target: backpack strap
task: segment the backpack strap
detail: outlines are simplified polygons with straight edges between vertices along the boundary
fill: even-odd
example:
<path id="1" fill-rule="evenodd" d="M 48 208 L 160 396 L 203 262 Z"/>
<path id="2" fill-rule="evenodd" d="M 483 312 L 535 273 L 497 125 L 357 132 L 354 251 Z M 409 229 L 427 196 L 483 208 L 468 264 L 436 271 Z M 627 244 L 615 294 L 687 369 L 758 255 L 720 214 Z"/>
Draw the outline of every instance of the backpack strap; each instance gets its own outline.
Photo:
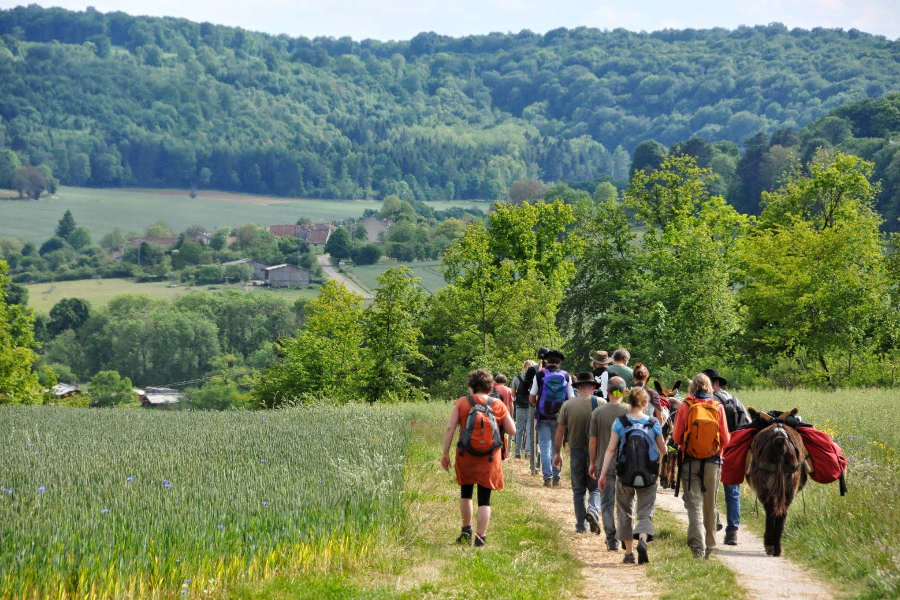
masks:
<path id="1" fill-rule="evenodd" d="M 592 406 L 592 410 L 596 410 L 598 406 L 598 398 L 596 395 L 592 395 L 591 400 Z"/>

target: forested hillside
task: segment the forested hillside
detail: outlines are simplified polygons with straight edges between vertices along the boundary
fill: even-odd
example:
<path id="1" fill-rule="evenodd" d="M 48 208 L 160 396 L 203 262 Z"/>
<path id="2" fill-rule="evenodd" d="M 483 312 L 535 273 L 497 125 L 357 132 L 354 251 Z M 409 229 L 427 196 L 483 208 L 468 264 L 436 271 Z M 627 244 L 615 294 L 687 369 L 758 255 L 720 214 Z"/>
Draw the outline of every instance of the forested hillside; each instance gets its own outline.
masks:
<path id="1" fill-rule="evenodd" d="M 403 198 L 501 198 L 514 181 L 536 176 L 545 181 L 627 179 L 633 149 L 648 138 L 668 145 L 699 135 L 710 141 L 742 142 L 754 133 L 801 127 L 849 101 L 875 97 L 900 88 L 900 44 L 853 30 L 790 30 L 778 24 L 733 30 L 667 30 L 649 34 L 583 28 L 452 38 L 425 32 L 405 42 L 274 36 L 189 21 L 29 7 L 0 11 L 0 150 L 0 186 L 9 185 L 18 165 L 42 166 L 64 185 L 209 187 L 223 190 L 343 198 L 396 194 Z"/>

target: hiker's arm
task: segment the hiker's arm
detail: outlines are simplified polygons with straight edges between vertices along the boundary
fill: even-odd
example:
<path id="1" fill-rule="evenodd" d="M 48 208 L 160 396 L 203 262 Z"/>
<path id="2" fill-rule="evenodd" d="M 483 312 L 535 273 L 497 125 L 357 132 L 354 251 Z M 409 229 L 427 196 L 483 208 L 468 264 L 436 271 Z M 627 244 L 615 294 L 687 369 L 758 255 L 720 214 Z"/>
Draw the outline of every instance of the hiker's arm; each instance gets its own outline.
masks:
<path id="1" fill-rule="evenodd" d="M 717 405 L 717 411 L 719 424 L 721 447 L 723 448 L 727 446 L 730 440 L 731 434 L 728 427 L 724 407 L 721 403 Z"/>
<path id="2" fill-rule="evenodd" d="M 588 475 L 593 479 L 597 479 L 596 449 L 597 451 L 598 440 L 597 436 L 590 436 L 589 441 L 589 452 L 590 462 Z"/>
<path id="3" fill-rule="evenodd" d="M 683 442 L 685 422 L 685 415 L 688 408 L 686 403 L 683 403 L 678 409 L 675 416 L 672 436 L 674 443 L 680 446 Z"/>
<path id="4" fill-rule="evenodd" d="M 619 440 L 619 436 L 614 430 L 611 434 L 610 442 L 605 452 L 603 464 L 601 472 L 598 478 L 598 484 L 602 492 L 605 487 L 607 474 L 611 463 L 615 455 Z"/>
<path id="5" fill-rule="evenodd" d="M 507 414 L 504 418 L 501 423 L 501 428 L 506 435 L 515 436 L 516 434 L 516 427 L 512 417 L 508 411 Z"/>
<path id="6" fill-rule="evenodd" d="M 557 468 L 561 468 L 562 462 L 561 452 L 564 442 L 567 426 L 562 424 L 558 424 L 554 442 L 555 448 L 555 453 L 553 461 L 553 465 Z"/>
<path id="7" fill-rule="evenodd" d="M 449 453 L 450 446 L 452 442 L 452 438 L 459 422 L 459 408 L 454 405 L 451 411 L 451 413 L 447 428 L 444 435 L 444 443 L 443 452 L 441 460 L 441 464 L 445 471 L 449 471 L 450 460 Z"/>
<path id="8" fill-rule="evenodd" d="M 529 397 L 529 401 L 531 405 L 536 407 L 537 405 L 537 398 L 535 394 L 530 394 Z"/>
<path id="9" fill-rule="evenodd" d="M 657 446 L 661 457 L 667 455 L 667 450 L 665 441 L 662 435 L 660 433 L 656 438 Z"/>

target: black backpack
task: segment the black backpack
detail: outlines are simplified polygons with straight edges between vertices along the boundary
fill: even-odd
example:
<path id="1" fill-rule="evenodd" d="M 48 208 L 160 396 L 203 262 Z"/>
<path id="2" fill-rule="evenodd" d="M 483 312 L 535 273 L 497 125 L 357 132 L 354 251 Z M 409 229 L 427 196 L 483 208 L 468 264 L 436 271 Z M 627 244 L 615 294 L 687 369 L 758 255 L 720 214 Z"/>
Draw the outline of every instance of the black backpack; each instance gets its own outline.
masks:
<path id="1" fill-rule="evenodd" d="M 724 408 L 726 417 L 726 421 L 729 431 L 732 432 L 745 425 L 750 423 L 750 419 L 744 406 L 738 399 L 725 390 L 720 390 L 714 393 L 714 398 L 722 404 Z"/>
<path id="2" fill-rule="evenodd" d="M 619 419 L 625 430 L 620 440 L 618 460 L 616 468 L 617 477 L 623 485 L 634 488 L 644 488 L 656 485 L 659 472 L 660 456 L 652 430 L 656 422 L 655 418 L 651 417 L 646 423 L 633 423 L 626 415 L 622 415 Z"/>
<path id="3" fill-rule="evenodd" d="M 514 381 L 518 378 L 519 383 L 515 393 L 514 402 L 516 407 L 521 408 L 527 408 L 530 403 L 530 385 L 526 385 L 524 375 L 517 375 Z"/>

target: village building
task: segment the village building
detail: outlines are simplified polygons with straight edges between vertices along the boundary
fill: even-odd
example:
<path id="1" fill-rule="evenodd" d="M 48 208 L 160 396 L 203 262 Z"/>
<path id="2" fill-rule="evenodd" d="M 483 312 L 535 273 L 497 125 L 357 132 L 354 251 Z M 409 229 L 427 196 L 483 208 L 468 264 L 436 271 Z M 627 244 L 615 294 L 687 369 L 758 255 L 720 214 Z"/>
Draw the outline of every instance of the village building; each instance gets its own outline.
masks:
<path id="1" fill-rule="evenodd" d="M 249 258 L 245 258 L 221 264 L 223 268 L 234 265 L 249 265 L 252 269 L 252 274 L 251 278 L 254 280 L 263 281 L 265 280 L 265 270 L 269 266 Z"/>
<path id="2" fill-rule="evenodd" d="M 366 230 L 369 243 L 376 243 L 382 240 L 381 234 L 384 233 L 386 235 L 392 224 L 391 220 L 385 219 L 379 219 L 373 215 L 370 216 L 359 224 Z"/>
<path id="3" fill-rule="evenodd" d="M 151 408 L 169 404 L 179 403 L 182 397 L 181 393 L 174 389 L 162 387 L 149 387 L 144 390 L 136 389 L 134 391 L 138 396 L 141 402 L 141 406 L 147 408 Z"/>
<path id="4" fill-rule="evenodd" d="M 73 385 L 62 383 L 58 383 L 48 390 L 44 390 L 45 392 L 49 392 L 58 399 L 65 399 L 82 393 L 82 391 Z"/>
<path id="5" fill-rule="evenodd" d="M 304 287 L 309 285 L 310 279 L 310 272 L 306 269 L 287 264 L 282 264 L 265 268 L 265 284 L 271 287 Z"/>
<path id="6" fill-rule="evenodd" d="M 279 238 L 284 237 L 295 237 L 303 240 L 312 246 L 324 246 L 337 227 L 331 223 L 317 223 L 311 226 L 289 225 L 275 225 L 268 228 L 270 232 Z"/>

